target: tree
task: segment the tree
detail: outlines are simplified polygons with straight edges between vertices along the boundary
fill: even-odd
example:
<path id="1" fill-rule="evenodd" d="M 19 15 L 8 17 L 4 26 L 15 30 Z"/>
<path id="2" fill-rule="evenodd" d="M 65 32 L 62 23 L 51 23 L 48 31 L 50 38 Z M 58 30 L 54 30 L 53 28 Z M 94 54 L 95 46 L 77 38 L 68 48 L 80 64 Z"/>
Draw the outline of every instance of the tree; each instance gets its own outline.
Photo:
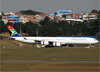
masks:
<path id="1" fill-rule="evenodd" d="M 2 21 L 0 21 L 0 33 L 4 33 L 3 32 L 5 33 L 7 30 L 5 23 Z"/>
<path id="2" fill-rule="evenodd" d="M 87 31 L 88 35 L 93 36 L 99 36 L 100 34 L 99 30 L 100 26 L 99 21 L 100 23 L 100 19 L 95 19 L 97 20 L 90 20 L 88 26 L 88 33 Z"/>
<path id="3" fill-rule="evenodd" d="M 51 23 L 50 22 L 50 20 L 48 16 L 46 16 L 44 20 L 40 22 L 42 26 L 43 25 Z"/>
<path id="4" fill-rule="evenodd" d="M 90 12 L 93 13 L 98 13 L 98 11 L 94 9 Z"/>
<path id="5" fill-rule="evenodd" d="M 97 18 L 100 19 L 100 9 L 98 12 Z"/>
<path id="6" fill-rule="evenodd" d="M 40 14 L 44 14 L 42 13 L 37 11 L 29 10 L 25 10 L 27 11 L 22 10 L 21 12 L 20 10 L 20 13 L 28 15 L 33 15 Z"/>
<path id="7" fill-rule="evenodd" d="M 66 15 L 62 15 L 62 17 L 66 18 Z"/>
<path id="8" fill-rule="evenodd" d="M 33 25 L 29 33 L 27 33 L 31 36 L 37 36 L 37 31 L 39 28 L 40 27 L 36 24 L 33 24 Z"/>
<path id="9" fill-rule="evenodd" d="M 15 24 L 8 22 L 6 25 L 6 26 L 9 25 L 13 26 Z"/>
<path id="10" fill-rule="evenodd" d="M 0 20 L 2 20 L 2 16 L 0 14 Z"/>
<path id="11" fill-rule="evenodd" d="M 21 23 L 15 23 L 13 27 L 14 27 L 14 28 L 18 33 L 20 33 L 20 31 L 23 33 L 24 32 L 24 24 Z M 21 29 L 21 30 L 20 29 Z"/>
<path id="12" fill-rule="evenodd" d="M 2 12 L 1 12 L 3 16 L 6 15 Z"/>
<path id="13" fill-rule="evenodd" d="M 30 36 L 36 36 L 36 31 L 38 27 L 38 25 L 31 22 L 27 22 L 24 26 L 24 32 L 26 33 Z"/>

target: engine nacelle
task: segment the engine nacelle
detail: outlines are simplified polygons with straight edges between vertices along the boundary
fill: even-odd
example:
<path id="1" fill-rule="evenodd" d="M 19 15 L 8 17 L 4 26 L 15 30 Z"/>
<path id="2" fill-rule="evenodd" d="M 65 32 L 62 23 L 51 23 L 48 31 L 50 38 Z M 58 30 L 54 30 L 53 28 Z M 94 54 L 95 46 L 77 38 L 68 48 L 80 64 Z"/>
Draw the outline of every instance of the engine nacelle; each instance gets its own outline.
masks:
<path id="1" fill-rule="evenodd" d="M 47 41 L 41 41 L 41 44 L 44 45 L 49 45 L 49 42 Z"/>
<path id="2" fill-rule="evenodd" d="M 61 43 L 59 42 L 55 43 L 53 43 L 53 46 L 61 46 Z"/>
<path id="3" fill-rule="evenodd" d="M 53 46 L 56 46 L 56 43 L 53 43 Z"/>

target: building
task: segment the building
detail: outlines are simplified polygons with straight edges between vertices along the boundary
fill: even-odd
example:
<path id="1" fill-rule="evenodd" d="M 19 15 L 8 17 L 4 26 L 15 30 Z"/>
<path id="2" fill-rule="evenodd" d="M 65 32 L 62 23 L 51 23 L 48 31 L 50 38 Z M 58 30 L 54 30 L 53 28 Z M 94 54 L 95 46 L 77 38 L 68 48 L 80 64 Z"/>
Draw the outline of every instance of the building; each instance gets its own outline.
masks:
<path id="1" fill-rule="evenodd" d="M 20 23 L 20 18 L 16 16 L 7 16 L 7 18 L 8 22 L 15 23 Z"/>
<path id="2" fill-rule="evenodd" d="M 81 19 L 75 19 L 71 18 L 73 19 L 66 19 L 66 22 L 67 20 L 70 24 L 71 21 L 76 22 L 83 22 L 83 20 Z"/>
<path id="3" fill-rule="evenodd" d="M 8 13 L 5 13 L 6 16 L 10 15 L 14 16 L 12 15 L 16 15 L 12 12 Z"/>
<path id="4" fill-rule="evenodd" d="M 89 15 L 89 19 L 97 19 L 97 15 L 99 14 L 96 13 L 90 13 Z"/>
<path id="5" fill-rule="evenodd" d="M 86 20 L 84 21 L 89 20 L 89 14 L 88 13 L 84 13 L 83 16 L 83 20 Z"/>
<path id="6" fill-rule="evenodd" d="M 21 15 L 20 17 L 20 21 L 21 23 L 25 23 L 28 22 L 28 19 L 26 15 Z"/>
<path id="7" fill-rule="evenodd" d="M 41 20 L 45 20 L 43 19 L 47 16 L 43 14 L 38 14 L 34 16 L 35 18 L 35 23 L 37 23 L 41 21 Z"/>
<path id="8" fill-rule="evenodd" d="M 72 14 L 72 10 L 70 8 L 68 11 L 68 14 Z"/>
<path id="9" fill-rule="evenodd" d="M 79 14 L 72 14 L 72 16 L 74 19 L 78 19 L 79 18 Z"/>
<path id="10" fill-rule="evenodd" d="M 34 15 L 26 15 L 28 20 L 32 22 L 33 24 L 34 22 Z"/>
<path id="11" fill-rule="evenodd" d="M 8 22 L 8 20 L 6 19 L 2 19 L 6 25 Z"/>
<path id="12" fill-rule="evenodd" d="M 48 15 L 50 16 L 48 16 L 51 21 L 54 19 L 54 16 Z"/>
<path id="13" fill-rule="evenodd" d="M 72 10 L 71 9 L 69 10 L 57 10 L 56 15 L 61 13 L 66 14 L 71 13 L 72 15 Z M 48 14 L 54 16 L 56 14 Z"/>
<path id="14" fill-rule="evenodd" d="M 68 10 L 57 10 L 57 14 L 64 13 L 64 14 L 68 14 Z"/>
<path id="15" fill-rule="evenodd" d="M 0 13 L 1 16 L 3 14 L 1 13 Z"/>
<path id="16" fill-rule="evenodd" d="M 39 14 L 39 16 L 45 18 L 47 16 L 44 14 Z"/>
<path id="17" fill-rule="evenodd" d="M 65 14 L 62 13 L 60 13 L 55 16 L 59 17 L 63 17 L 61 16 Z"/>

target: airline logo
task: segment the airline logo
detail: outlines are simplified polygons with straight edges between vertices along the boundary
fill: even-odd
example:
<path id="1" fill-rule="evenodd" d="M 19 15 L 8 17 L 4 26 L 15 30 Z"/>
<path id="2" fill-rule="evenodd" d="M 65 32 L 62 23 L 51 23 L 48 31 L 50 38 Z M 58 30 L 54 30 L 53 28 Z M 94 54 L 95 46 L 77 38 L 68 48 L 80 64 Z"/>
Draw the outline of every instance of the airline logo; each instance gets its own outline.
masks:
<path id="1" fill-rule="evenodd" d="M 17 33 L 13 28 L 12 26 L 8 25 L 7 24 L 7 29 L 8 27 L 9 31 L 11 31 L 11 36 L 15 35 Z"/>
<path id="2" fill-rule="evenodd" d="M 13 29 L 13 27 L 9 25 L 7 25 L 8 30 L 9 29 Z"/>

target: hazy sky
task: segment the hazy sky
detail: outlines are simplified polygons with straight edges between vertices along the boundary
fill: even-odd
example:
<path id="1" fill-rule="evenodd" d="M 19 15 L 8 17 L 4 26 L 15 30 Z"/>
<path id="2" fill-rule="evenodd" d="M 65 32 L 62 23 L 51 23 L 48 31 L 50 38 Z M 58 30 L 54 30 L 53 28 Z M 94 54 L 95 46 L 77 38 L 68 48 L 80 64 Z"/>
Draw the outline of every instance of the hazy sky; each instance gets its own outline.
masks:
<path id="1" fill-rule="evenodd" d="M 100 0 L 0 0 L 0 11 L 5 12 L 17 12 L 21 10 L 26 10 L 31 9 L 37 11 L 48 13 L 53 13 L 57 11 L 58 10 L 63 10 L 72 9 L 73 13 L 76 13 L 80 11 L 81 12 L 91 12 L 91 10 L 96 9 L 98 9 L 96 10 L 100 9 L 100 5 L 98 4 L 100 4 Z"/>

